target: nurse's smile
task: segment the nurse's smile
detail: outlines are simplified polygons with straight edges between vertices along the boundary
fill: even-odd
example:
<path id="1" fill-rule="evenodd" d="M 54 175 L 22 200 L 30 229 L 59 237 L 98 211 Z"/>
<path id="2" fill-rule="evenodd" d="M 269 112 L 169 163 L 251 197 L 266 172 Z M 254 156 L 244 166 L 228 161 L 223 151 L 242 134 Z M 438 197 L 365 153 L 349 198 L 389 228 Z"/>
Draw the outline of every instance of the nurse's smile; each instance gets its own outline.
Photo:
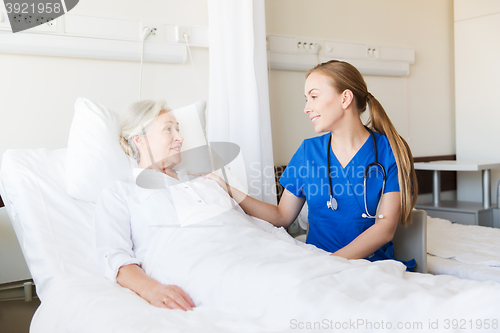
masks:
<path id="1" fill-rule="evenodd" d="M 311 118 L 312 124 L 316 123 L 314 122 L 321 116 L 317 115 L 319 116 L 315 116 Z"/>

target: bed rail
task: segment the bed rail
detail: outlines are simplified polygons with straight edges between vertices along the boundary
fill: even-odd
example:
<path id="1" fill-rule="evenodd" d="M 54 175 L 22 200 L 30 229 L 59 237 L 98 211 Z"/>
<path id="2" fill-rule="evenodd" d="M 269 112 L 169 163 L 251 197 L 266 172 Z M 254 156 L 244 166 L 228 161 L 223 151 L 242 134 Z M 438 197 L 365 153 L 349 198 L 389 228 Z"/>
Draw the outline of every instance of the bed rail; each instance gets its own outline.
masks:
<path id="1" fill-rule="evenodd" d="M 15 273 L 8 276 L 5 281 L 5 273 L 2 278 L 4 283 L 0 283 L 0 301 L 20 300 L 23 299 L 27 302 L 32 301 L 33 297 L 37 297 L 34 283 L 30 276 L 28 268 L 24 260 L 24 253 L 22 248 L 16 243 L 13 249 L 13 243 L 9 241 L 5 245 L 5 243 L 0 244 L 8 247 L 2 250 L 7 252 L 15 258 L 13 262 L 16 262 Z M 0 177 L 0 194 L 5 198 L 5 207 L 0 207 L 0 215 L 5 216 L 5 210 L 14 230 L 11 237 L 13 238 L 22 239 L 23 232 L 17 216 L 13 211 L 8 198 L 2 179 Z M 10 269 L 11 274 L 13 267 L 5 267 L 5 265 L 12 265 L 12 260 L 6 262 L 2 261 L 3 269 Z M 3 230 L 5 236 L 6 230 Z M 18 252 L 20 254 L 14 254 Z"/>
<path id="2" fill-rule="evenodd" d="M 0 301 L 25 300 L 25 302 L 31 302 L 34 298 L 38 298 L 36 291 L 35 286 L 32 280 L 28 280 L 26 281 L 18 281 L 10 283 L 0 285 Z"/>

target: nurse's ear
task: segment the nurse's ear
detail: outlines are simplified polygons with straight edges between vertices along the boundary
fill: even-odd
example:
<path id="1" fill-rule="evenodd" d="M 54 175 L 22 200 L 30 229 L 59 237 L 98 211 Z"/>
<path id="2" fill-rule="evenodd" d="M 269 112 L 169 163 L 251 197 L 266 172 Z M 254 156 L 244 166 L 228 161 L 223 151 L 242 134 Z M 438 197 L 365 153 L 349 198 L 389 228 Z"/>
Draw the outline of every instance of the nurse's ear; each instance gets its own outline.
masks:
<path id="1" fill-rule="evenodd" d="M 343 91 L 341 95 L 342 101 L 342 108 L 345 109 L 349 108 L 350 104 L 351 105 L 354 98 L 354 96 L 351 90 L 347 89 Z"/>

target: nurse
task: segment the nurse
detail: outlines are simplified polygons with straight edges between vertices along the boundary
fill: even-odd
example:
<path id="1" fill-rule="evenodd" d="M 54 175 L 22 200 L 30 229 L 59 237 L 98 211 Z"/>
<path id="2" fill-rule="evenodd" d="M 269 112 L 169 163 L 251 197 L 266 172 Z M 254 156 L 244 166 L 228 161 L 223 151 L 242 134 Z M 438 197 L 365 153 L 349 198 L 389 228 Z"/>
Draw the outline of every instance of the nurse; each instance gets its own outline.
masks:
<path id="1" fill-rule="evenodd" d="M 362 75 L 355 67 L 345 62 L 332 60 L 316 66 L 307 73 L 305 87 L 306 104 L 304 110 L 316 132 L 326 134 L 304 140 L 290 161 L 280 180 L 285 189 L 278 206 L 259 201 L 227 185 L 221 178 L 211 174 L 204 176 L 218 181 L 248 214 L 268 221 L 278 227 L 288 227 L 294 222 L 306 200 L 309 208 L 309 230 L 306 242 L 339 256 L 349 259 L 365 259 L 372 260 L 394 259 L 392 239 L 399 221 L 404 225 L 411 223 L 411 212 L 417 200 L 417 184 L 412 155 L 409 146 L 397 132 L 382 106 L 368 90 Z M 370 112 L 370 122 L 364 127 L 360 117 L 368 105 Z M 415 260 L 404 262 L 411 271 L 415 265 Z"/>

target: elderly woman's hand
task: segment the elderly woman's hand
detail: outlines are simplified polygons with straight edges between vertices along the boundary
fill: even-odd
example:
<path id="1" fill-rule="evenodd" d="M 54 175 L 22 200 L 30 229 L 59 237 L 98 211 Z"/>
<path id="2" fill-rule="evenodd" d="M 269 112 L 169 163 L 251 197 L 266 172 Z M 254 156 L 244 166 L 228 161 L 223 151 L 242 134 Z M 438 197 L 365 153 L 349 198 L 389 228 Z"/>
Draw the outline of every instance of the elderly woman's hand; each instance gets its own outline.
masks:
<path id="1" fill-rule="evenodd" d="M 130 264 L 120 267 L 116 278 L 118 283 L 123 287 L 128 288 L 133 291 L 153 305 L 159 307 L 173 309 L 191 310 L 195 305 L 189 296 L 180 288 L 174 285 L 164 285 L 152 278 L 146 275 L 145 271 L 137 264 Z"/>
<path id="2" fill-rule="evenodd" d="M 150 303 L 155 306 L 164 308 L 175 309 L 188 310 L 192 310 L 195 305 L 189 296 L 180 287 L 173 285 L 164 285 L 158 282 L 154 286 L 144 293 L 143 297 Z"/>

